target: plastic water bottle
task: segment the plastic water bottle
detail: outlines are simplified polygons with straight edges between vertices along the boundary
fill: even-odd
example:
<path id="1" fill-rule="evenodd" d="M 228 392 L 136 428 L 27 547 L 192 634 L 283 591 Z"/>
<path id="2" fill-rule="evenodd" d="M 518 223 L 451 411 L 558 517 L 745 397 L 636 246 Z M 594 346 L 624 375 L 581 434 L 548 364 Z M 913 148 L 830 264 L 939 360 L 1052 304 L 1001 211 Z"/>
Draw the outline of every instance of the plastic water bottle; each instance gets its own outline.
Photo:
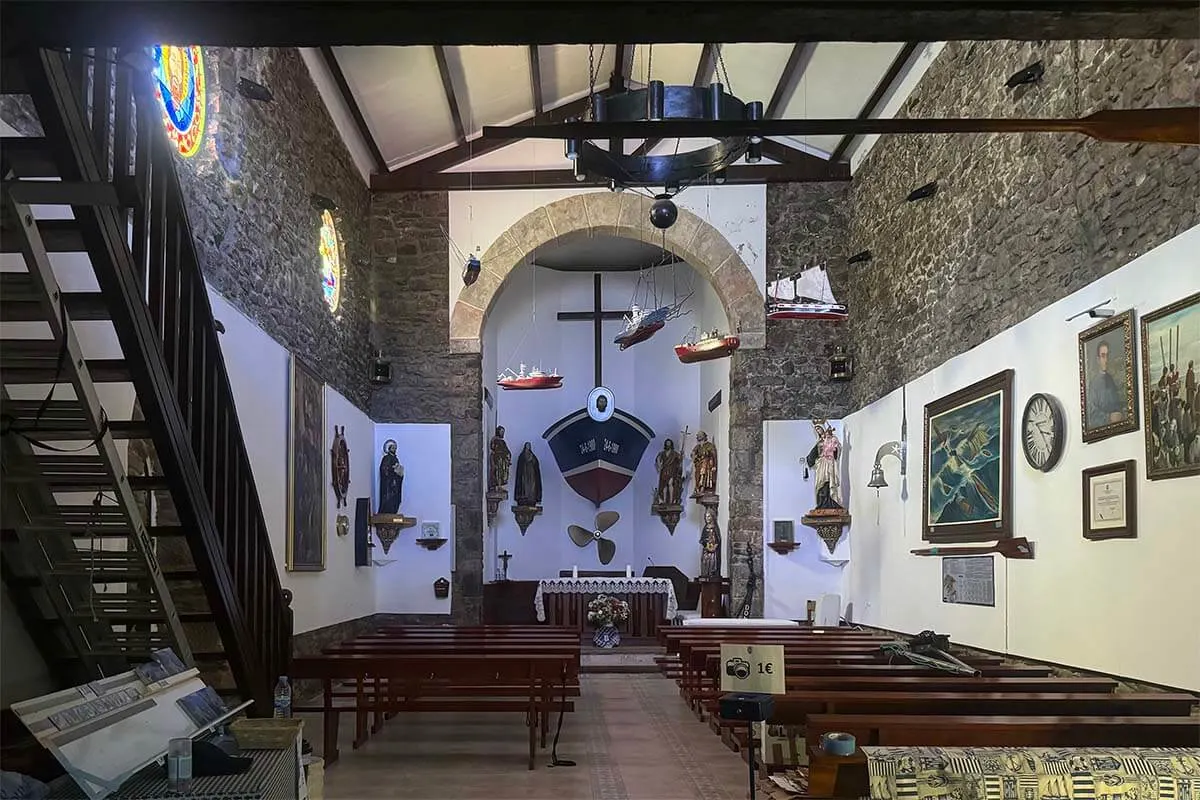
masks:
<path id="1" fill-rule="evenodd" d="M 287 676 L 280 676 L 274 690 L 274 718 L 290 718 L 292 715 L 292 690 Z"/>

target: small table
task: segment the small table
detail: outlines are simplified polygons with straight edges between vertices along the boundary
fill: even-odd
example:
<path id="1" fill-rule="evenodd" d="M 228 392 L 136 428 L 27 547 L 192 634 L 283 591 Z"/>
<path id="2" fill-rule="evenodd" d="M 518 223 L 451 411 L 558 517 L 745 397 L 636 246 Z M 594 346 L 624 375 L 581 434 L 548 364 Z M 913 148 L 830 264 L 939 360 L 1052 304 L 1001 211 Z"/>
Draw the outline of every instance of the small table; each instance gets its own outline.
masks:
<path id="1" fill-rule="evenodd" d="M 574 627 L 582 632 L 587 626 L 587 604 L 598 595 L 615 596 L 630 603 L 630 618 L 622 627 L 625 634 L 635 637 L 654 637 L 661 621 L 674 619 L 679 609 L 672 582 L 665 578 L 642 578 L 603 577 L 599 578 L 566 578 L 540 580 L 534 598 L 534 606 L 538 621 L 560 626 Z M 546 595 L 550 598 L 547 612 Z"/>

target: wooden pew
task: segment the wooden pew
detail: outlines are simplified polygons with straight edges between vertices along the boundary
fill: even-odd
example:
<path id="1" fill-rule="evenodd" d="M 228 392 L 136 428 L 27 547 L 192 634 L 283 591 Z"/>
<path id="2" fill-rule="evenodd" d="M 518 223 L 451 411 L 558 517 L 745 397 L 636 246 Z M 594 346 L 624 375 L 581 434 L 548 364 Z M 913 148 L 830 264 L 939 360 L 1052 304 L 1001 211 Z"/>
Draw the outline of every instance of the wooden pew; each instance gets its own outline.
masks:
<path id="1" fill-rule="evenodd" d="M 816 714 L 807 717 L 806 745 L 815 748 L 823 734 L 836 731 L 853 734 L 860 745 L 906 746 L 1077 747 L 1111 746 L 1132 747 L 1195 747 L 1200 745 L 1200 720 L 1189 716 L 1062 716 L 877 715 Z"/>
<path id="2" fill-rule="evenodd" d="M 352 710 L 334 705 L 333 681 L 354 680 L 357 687 L 354 709 L 360 717 L 369 711 L 400 711 L 406 709 L 380 690 L 381 680 L 410 681 L 415 677 L 422 682 L 439 681 L 449 685 L 521 687 L 524 702 L 499 705 L 473 702 L 471 711 L 525 711 L 530 746 L 528 768 L 533 770 L 540 712 L 548 713 L 551 688 L 561 685 L 577 657 L 567 653 L 496 653 L 480 654 L 404 652 L 400 653 L 362 653 L 297 657 L 292 662 L 292 678 L 321 680 L 324 691 L 323 705 L 318 708 L 297 708 L 297 712 L 318 711 L 324 714 L 325 736 L 325 758 L 328 764 L 337 760 L 338 712 Z M 365 683 L 369 679 L 376 683 L 370 700 L 366 695 Z M 359 741 L 365 738 L 365 724 L 360 720 Z"/>

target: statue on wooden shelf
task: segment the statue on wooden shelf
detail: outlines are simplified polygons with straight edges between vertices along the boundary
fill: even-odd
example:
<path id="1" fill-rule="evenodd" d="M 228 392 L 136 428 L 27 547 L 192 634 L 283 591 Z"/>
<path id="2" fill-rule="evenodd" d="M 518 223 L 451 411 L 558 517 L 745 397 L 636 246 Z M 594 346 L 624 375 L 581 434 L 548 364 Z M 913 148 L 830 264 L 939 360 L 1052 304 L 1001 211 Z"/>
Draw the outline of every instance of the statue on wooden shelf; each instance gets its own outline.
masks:
<path id="1" fill-rule="evenodd" d="M 710 497 L 715 497 L 717 493 L 717 479 L 718 459 L 716 447 L 708 438 L 704 431 L 698 431 L 697 436 L 697 444 L 693 447 L 691 455 L 694 480 L 694 489 L 691 498 L 701 500 Z"/>
<path id="2" fill-rule="evenodd" d="M 683 479 L 683 468 L 681 454 L 676 450 L 672 439 L 665 439 L 662 451 L 656 456 L 655 464 L 659 477 L 654 499 L 654 507 L 668 507 L 679 506 L 681 502 Z"/>
<path id="3" fill-rule="evenodd" d="M 700 561 L 700 579 L 720 578 L 721 573 L 721 537 L 717 517 L 717 509 L 715 505 L 705 507 L 704 518 L 700 541 L 702 550 Z"/>
<path id="4" fill-rule="evenodd" d="M 503 426 L 497 426 L 489 446 L 488 473 L 488 492 L 503 492 L 506 496 L 512 458 L 510 450 L 504 438 L 505 430 Z"/>
<path id="5" fill-rule="evenodd" d="M 390 439 L 385 442 L 384 451 L 379 467 L 379 497 L 378 514 L 398 514 L 402 500 L 402 492 L 404 477 L 404 469 L 397 456 L 397 444 L 395 440 Z"/>
<path id="6" fill-rule="evenodd" d="M 542 499 L 542 485 L 539 461 L 534 453 L 530 442 L 526 442 L 518 457 L 514 492 L 515 502 L 520 506 L 539 506 Z"/>
<path id="7" fill-rule="evenodd" d="M 824 420 L 814 420 L 813 426 L 817 441 L 805 460 L 807 466 L 814 469 L 816 509 L 843 509 L 838 465 L 841 445 L 832 425 L 827 425 Z"/>

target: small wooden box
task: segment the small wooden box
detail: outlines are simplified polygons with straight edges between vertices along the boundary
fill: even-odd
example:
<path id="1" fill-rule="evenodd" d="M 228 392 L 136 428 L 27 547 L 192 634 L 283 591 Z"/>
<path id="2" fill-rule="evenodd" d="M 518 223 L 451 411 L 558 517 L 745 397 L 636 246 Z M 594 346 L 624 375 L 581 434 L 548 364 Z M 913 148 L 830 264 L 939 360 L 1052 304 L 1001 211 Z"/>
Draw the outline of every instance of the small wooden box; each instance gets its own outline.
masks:
<path id="1" fill-rule="evenodd" d="M 292 718 L 253 719 L 245 718 L 232 722 L 229 727 L 241 749 L 268 749 L 272 750 L 285 749 L 295 746 L 297 739 L 302 735 L 303 720 Z"/>

